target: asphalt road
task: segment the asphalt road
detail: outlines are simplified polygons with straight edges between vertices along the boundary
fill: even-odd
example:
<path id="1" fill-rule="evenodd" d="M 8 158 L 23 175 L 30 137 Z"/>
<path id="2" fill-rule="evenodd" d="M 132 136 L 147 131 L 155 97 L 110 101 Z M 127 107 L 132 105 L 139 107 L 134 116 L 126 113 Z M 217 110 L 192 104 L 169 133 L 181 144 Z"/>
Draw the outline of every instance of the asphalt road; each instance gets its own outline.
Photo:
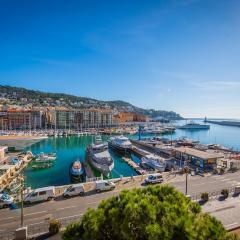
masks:
<path id="1" fill-rule="evenodd" d="M 60 197 L 58 199 L 50 201 L 31 205 L 24 208 L 24 226 L 36 225 L 45 221 L 51 218 L 61 218 L 79 216 L 79 217 L 85 213 L 88 208 L 96 208 L 101 201 L 111 196 L 116 195 L 122 190 L 122 187 L 117 186 L 115 190 L 113 191 L 96 194 L 90 194 L 83 197 L 75 197 L 68 199 L 64 199 Z M 230 173 L 223 175 L 205 177 L 195 176 L 189 176 L 188 181 L 188 192 L 190 195 L 204 192 L 210 192 L 234 186 L 240 183 L 240 172 Z M 2 209 L 0 212 L 0 231 L 14 230 L 20 226 L 20 209 Z M 234 218 L 240 215 L 240 202 L 238 203 L 239 207 L 234 208 L 234 215 L 230 213 L 232 217 L 227 221 L 223 222 L 226 217 L 224 213 L 224 207 L 220 215 L 211 210 L 211 206 L 206 210 L 215 216 L 226 225 L 229 226 L 232 224 L 236 225 L 237 220 Z M 168 183 L 174 186 L 180 191 L 184 193 L 185 191 L 185 176 L 177 176 Z M 141 181 L 127 182 L 123 187 L 128 189 L 141 186 Z M 229 208 L 226 208 L 226 213 L 233 209 Z M 234 206 L 234 201 L 230 203 Z"/>

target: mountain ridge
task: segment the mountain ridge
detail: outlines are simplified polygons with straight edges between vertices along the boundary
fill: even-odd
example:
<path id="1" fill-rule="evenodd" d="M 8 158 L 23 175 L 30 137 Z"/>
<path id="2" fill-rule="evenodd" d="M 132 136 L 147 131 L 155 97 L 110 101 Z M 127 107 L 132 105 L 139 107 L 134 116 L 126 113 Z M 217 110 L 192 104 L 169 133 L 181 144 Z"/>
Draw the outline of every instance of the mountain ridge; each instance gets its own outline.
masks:
<path id="1" fill-rule="evenodd" d="M 120 111 L 126 111 L 133 112 L 146 115 L 152 117 L 157 117 L 169 119 L 183 119 L 180 115 L 172 111 L 159 110 L 151 109 L 146 109 L 135 106 L 132 104 L 122 100 L 114 100 L 110 101 L 98 100 L 94 98 L 88 97 L 77 96 L 70 94 L 64 93 L 60 93 L 46 92 L 37 90 L 33 90 L 21 87 L 17 87 L 6 85 L 0 85 L 0 91 L 1 101 L 4 105 L 4 98 L 6 101 L 5 103 L 12 104 L 23 106 L 21 105 L 26 105 L 26 100 L 28 104 L 30 104 L 35 107 L 44 106 L 61 106 L 75 108 L 87 108 L 91 107 L 100 108 L 109 108 L 113 110 Z"/>

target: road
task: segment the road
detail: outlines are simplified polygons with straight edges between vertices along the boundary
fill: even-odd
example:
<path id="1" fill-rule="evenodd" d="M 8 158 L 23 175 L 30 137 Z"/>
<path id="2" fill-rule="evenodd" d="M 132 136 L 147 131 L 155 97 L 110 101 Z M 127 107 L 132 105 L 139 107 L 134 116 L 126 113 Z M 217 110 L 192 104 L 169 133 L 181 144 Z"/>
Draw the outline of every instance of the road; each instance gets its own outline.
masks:
<path id="1" fill-rule="evenodd" d="M 58 198 L 49 202 L 45 202 L 31 205 L 24 208 L 24 226 L 36 225 L 45 221 L 51 218 L 61 218 L 79 216 L 79 217 L 85 213 L 88 208 L 96 208 L 101 201 L 111 196 L 117 195 L 123 188 L 130 189 L 134 187 L 140 187 L 142 183 L 141 179 L 134 181 L 130 181 L 120 185 L 117 185 L 115 190 L 113 191 L 96 194 L 88 194 L 83 197 L 76 197 L 68 199 Z M 240 172 L 230 173 L 222 175 L 204 177 L 198 176 L 189 176 L 188 185 L 188 192 L 190 195 L 204 192 L 210 192 L 234 186 L 240 183 Z M 2 209 L 0 212 L 0 231 L 13 230 L 20 226 L 20 209 Z M 167 182 L 174 186 L 178 190 L 184 193 L 185 191 L 185 176 L 177 176 Z M 219 213 L 212 211 L 212 213 L 210 207 L 205 209 L 215 216 L 226 225 L 236 224 L 237 221 L 234 216 L 227 220 L 229 221 L 224 221 L 225 215 L 223 209 L 219 215 Z M 229 208 L 224 210 L 233 211 L 235 212 L 230 215 L 235 216 L 240 215 L 240 201 L 238 202 L 239 207 L 233 209 Z"/>

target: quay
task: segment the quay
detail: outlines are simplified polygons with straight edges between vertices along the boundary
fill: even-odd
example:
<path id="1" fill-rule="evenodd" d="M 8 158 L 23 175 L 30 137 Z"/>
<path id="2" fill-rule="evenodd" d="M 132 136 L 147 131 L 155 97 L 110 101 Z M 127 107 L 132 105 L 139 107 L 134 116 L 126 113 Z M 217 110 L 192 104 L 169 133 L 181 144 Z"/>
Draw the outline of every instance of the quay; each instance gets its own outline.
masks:
<path id="1" fill-rule="evenodd" d="M 8 187 L 15 181 L 17 177 L 23 169 L 27 167 L 27 165 L 31 162 L 33 158 L 32 158 L 33 156 L 31 152 L 27 152 L 27 153 L 22 155 L 22 154 L 18 156 L 18 158 L 20 161 L 16 165 L 10 164 L 4 164 L 0 165 L 0 190 L 3 190 Z"/>

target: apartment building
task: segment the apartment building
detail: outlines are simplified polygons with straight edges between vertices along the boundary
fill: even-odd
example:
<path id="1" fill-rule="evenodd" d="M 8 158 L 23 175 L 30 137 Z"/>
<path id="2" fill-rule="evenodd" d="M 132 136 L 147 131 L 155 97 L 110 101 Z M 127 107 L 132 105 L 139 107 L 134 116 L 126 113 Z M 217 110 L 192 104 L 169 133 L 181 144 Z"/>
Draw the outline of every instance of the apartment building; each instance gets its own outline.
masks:
<path id="1" fill-rule="evenodd" d="M 90 109 L 72 110 L 66 109 L 60 108 L 62 109 L 58 109 L 50 110 L 48 113 L 49 125 L 51 128 L 62 129 L 80 129 L 84 128 L 103 127 L 111 126 L 113 123 L 113 114 L 111 110 L 101 109 Z"/>
<path id="2" fill-rule="evenodd" d="M 0 129 L 3 130 L 30 130 L 43 128 L 45 123 L 45 117 L 43 112 L 39 110 L 31 110 L 13 109 L 9 109 L 5 111 L 0 111 Z"/>

